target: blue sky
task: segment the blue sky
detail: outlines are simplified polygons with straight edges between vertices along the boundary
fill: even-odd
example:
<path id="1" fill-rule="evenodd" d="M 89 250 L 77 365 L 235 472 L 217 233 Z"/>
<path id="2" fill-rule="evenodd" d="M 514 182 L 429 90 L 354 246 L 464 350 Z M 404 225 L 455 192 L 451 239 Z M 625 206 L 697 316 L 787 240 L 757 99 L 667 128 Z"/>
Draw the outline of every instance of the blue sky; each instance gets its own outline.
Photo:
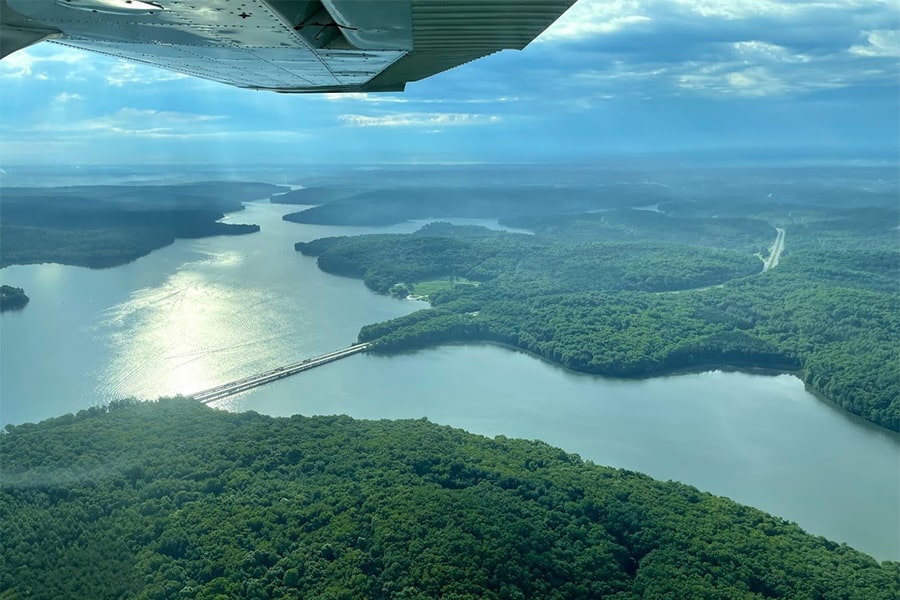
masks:
<path id="1" fill-rule="evenodd" d="M 581 0 L 523 52 L 506 51 L 408 86 L 406 93 L 355 95 L 287 95 L 243 90 L 47 43 L 15 53 L 0 62 L 0 167 L 18 164 L 260 163 L 287 164 L 309 163 L 590 161 L 598 157 L 651 154 L 819 155 L 897 159 L 900 145 L 900 0 L 825 0 L 782 2 L 767 0 Z"/>

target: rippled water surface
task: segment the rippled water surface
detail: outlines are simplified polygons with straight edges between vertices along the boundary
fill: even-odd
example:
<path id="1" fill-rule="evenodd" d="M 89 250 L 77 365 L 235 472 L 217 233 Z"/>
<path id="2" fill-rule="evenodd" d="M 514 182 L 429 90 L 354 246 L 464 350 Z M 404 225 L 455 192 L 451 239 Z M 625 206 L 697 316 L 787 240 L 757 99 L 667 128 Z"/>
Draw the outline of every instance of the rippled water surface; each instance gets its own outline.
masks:
<path id="1" fill-rule="evenodd" d="M 495 346 L 471 345 L 445 347 L 388 358 L 359 355 L 218 403 L 218 407 L 277 415 L 345 413 L 358 418 L 426 418 L 479 433 L 541 439 L 599 463 L 647 472 L 657 478 L 679 480 L 795 520 L 809 531 L 851 544 L 880 558 L 900 559 L 900 443 L 897 436 L 859 421 L 809 394 L 797 378 L 715 372 L 632 381 L 607 380 L 571 373 L 527 355 Z M 245 211 L 228 216 L 229 222 L 261 224 L 260 234 L 179 241 L 129 265 L 100 271 L 54 265 L 11 267 L 0 271 L 3 283 L 24 287 L 33 300 L 23 312 L 2 313 L 0 328 L 0 422 L 11 423 L 40 420 L 124 396 L 148 398 L 194 391 L 351 344 L 361 326 L 423 308 L 424 304 L 371 294 L 359 281 L 322 274 L 312 259 L 293 252 L 293 242 L 327 236 L 370 232 L 374 229 L 307 226 L 283 222 L 280 215 L 298 208 L 252 202 Z M 412 232 L 422 223 L 409 223 L 376 231 Z"/>

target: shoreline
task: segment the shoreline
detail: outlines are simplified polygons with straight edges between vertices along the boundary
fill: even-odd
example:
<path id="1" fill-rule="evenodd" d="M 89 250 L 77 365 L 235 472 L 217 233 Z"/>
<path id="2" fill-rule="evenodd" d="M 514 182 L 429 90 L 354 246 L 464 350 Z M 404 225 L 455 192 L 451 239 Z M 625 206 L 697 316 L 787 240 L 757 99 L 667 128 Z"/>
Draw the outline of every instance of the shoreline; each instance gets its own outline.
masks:
<path id="1" fill-rule="evenodd" d="M 709 363 L 659 370 L 636 376 L 612 376 L 573 369 L 533 351 L 509 343 L 482 339 L 475 339 L 468 341 L 452 341 L 406 350 L 385 352 L 367 351 L 366 354 L 389 357 L 389 356 L 433 349 L 443 346 L 491 345 L 522 353 L 574 375 L 599 378 L 615 381 L 638 381 L 664 377 L 706 373 L 716 371 L 768 376 L 787 375 L 795 377 L 803 383 L 804 389 L 819 401 L 861 425 L 892 436 L 899 436 L 900 432 L 884 426 L 847 410 L 834 400 L 811 386 L 804 379 L 802 369 L 761 367 L 750 364 L 720 363 Z"/>

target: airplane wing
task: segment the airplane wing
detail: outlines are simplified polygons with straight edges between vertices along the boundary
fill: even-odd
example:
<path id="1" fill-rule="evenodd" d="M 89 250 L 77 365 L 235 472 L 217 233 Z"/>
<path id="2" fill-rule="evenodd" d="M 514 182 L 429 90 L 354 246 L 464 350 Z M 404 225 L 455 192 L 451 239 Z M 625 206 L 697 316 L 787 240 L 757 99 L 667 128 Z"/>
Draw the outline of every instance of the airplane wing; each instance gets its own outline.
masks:
<path id="1" fill-rule="evenodd" d="M 118 57 L 240 87 L 290 93 L 402 91 L 407 84 L 504 49 L 522 49 L 573 4 L 572 0 L 0 0 L 0 57 L 43 40 Z"/>

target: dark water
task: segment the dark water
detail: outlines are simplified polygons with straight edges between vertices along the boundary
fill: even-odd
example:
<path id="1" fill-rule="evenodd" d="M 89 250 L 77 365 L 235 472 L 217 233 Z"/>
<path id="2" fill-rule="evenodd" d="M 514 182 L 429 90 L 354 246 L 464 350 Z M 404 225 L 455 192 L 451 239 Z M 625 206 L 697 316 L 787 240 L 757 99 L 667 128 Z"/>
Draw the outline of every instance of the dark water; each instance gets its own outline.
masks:
<path id="1" fill-rule="evenodd" d="M 811 532 L 848 543 L 881 559 L 900 559 L 900 443 L 897 436 L 860 422 L 810 395 L 797 378 L 715 372 L 632 381 L 615 381 L 570 373 L 529 356 L 492 345 L 450 346 L 389 358 L 359 355 L 218 403 L 221 408 L 256 411 L 273 415 L 345 413 L 358 418 L 423 418 L 483 434 L 542 439 L 595 462 L 642 471 L 661 479 L 679 480 L 792 519 Z M 0 423 L 35 421 L 124 396 L 148 398 L 193 391 L 351 344 L 361 326 L 425 307 L 422 303 L 396 300 L 370 293 L 359 281 L 322 274 L 311 259 L 293 252 L 293 242 L 325 236 L 376 231 L 371 229 L 310 226 L 281 222 L 280 215 L 298 208 L 256 203 L 227 220 L 261 224 L 261 234 L 182 241 L 126 266 L 100 271 L 54 265 L 11 267 L 0 271 L 2 283 L 24 287 L 33 300 L 24 311 L 0 316 Z M 420 227 L 421 222 L 377 230 L 403 232 Z"/>

